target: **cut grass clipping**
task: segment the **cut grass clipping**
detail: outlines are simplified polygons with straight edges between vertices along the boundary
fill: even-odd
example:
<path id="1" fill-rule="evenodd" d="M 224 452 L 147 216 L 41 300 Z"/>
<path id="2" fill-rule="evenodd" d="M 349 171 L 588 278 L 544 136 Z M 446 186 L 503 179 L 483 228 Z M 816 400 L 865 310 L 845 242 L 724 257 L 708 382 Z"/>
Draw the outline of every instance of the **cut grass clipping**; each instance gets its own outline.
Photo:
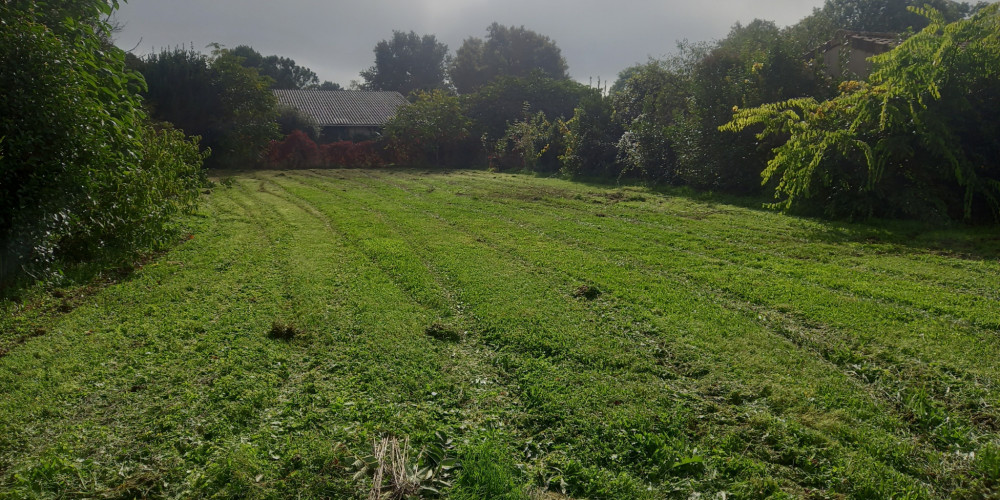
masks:
<path id="1" fill-rule="evenodd" d="M 439 322 L 434 322 L 425 329 L 425 334 L 438 340 L 449 342 L 458 342 L 463 341 L 464 333 L 458 329 L 449 325 Z"/>
<path id="2" fill-rule="evenodd" d="M 271 339 L 284 341 L 288 342 L 301 335 L 302 333 L 298 328 L 290 323 L 278 321 L 274 321 L 267 335 Z"/>

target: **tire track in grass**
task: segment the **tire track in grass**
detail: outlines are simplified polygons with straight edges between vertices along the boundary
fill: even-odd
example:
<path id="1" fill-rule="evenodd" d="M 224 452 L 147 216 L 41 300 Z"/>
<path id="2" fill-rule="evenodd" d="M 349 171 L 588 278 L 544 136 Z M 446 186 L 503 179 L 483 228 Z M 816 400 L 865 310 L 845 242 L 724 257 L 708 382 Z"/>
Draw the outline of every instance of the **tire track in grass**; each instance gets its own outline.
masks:
<path id="1" fill-rule="evenodd" d="M 524 246 L 520 247 L 518 248 L 523 248 Z M 412 194 L 412 193 L 411 192 L 411 194 Z M 877 399 L 877 398 L 876 397 L 876 399 Z"/>
<path id="2" fill-rule="evenodd" d="M 892 291 L 903 296 L 886 295 L 884 283 L 868 279 L 865 273 L 851 273 L 857 279 L 849 281 L 839 279 L 847 269 L 841 266 L 830 266 L 817 256 L 813 248 L 803 250 L 802 239 L 792 237 L 793 228 L 788 228 L 776 236 L 774 228 L 768 227 L 768 231 L 741 231 L 742 223 L 713 229 L 714 238 L 709 239 L 692 231 L 690 224 L 706 225 L 702 220 L 692 220 L 663 212 L 655 212 L 657 207 L 651 203 L 644 203 L 645 211 L 624 211 L 633 208 L 613 200 L 605 200 L 613 205 L 601 204 L 611 215 L 598 222 L 605 226 L 618 222 L 621 230 L 630 231 L 629 236 L 640 239 L 668 235 L 674 236 L 668 242 L 677 250 L 701 251 L 712 250 L 708 254 L 735 264 L 762 269 L 769 267 L 782 270 L 773 263 L 777 260 L 794 263 L 794 268 L 780 271 L 791 277 L 804 278 L 803 273 L 827 280 L 815 283 L 827 288 L 844 290 L 852 295 L 896 303 L 916 309 L 923 313 L 948 314 L 957 317 L 970 316 L 955 308 L 965 304 L 973 308 L 967 312 L 983 317 L 976 321 L 980 327 L 995 333 L 1000 326 L 1000 312 L 988 301 L 981 298 L 997 295 L 1000 290 L 1000 268 L 991 270 L 983 261 L 979 270 L 966 276 L 964 283 L 992 283 L 992 287 L 979 287 L 958 295 L 953 294 L 953 286 L 946 287 L 905 277 L 897 281 Z M 532 207 L 524 207 L 542 214 L 571 210 L 574 217 L 580 216 L 579 201 L 571 199 L 563 189 L 548 196 L 531 198 L 531 204 L 545 207 L 545 211 Z M 732 258 L 740 252 L 734 252 L 730 241 L 734 235 L 741 241 L 750 238 L 751 248 L 737 247 L 756 257 L 766 256 L 768 260 L 739 261 Z M 521 188 L 522 184 L 513 175 L 494 179 L 485 179 L 484 183 L 491 182 L 501 187 Z M 728 219 L 755 220 L 754 213 L 744 214 L 744 209 L 725 215 Z M 943 307 L 940 300 L 926 300 L 927 296 L 942 297 L 934 291 L 947 291 L 945 298 L 954 306 Z M 781 240 L 794 240 L 795 247 L 776 249 L 775 237 Z M 523 201 L 524 195 L 494 191 L 490 194 Z M 819 247 L 828 254 L 839 255 L 831 251 L 832 244 Z M 780 216 L 774 214 L 767 219 L 769 223 L 781 221 Z M 587 214 L 587 219 L 595 223 L 593 214 Z M 665 217 L 672 219 L 666 224 L 661 220 Z M 858 289 L 857 284 L 865 284 L 864 288 Z M 792 258 L 780 252 L 792 253 Z M 881 259 L 868 259 L 870 263 Z M 954 269 L 952 261 L 947 267 Z"/>
<path id="3" fill-rule="evenodd" d="M 516 271 L 513 275 L 502 271 L 504 278 L 499 280 L 490 280 L 488 276 L 504 266 L 495 262 L 473 270 L 461 269 L 466 266 L 450 264 L 437 261 L 436 265 L 441 273 L 450 276 L 458 286 L 463 287 L 457 293 L 461 296 L 467 297 L 472 304 L 472 309 L 478 315 L 480 335 L 485 331 L 485 335 L 490 337 L 487 341 L 500 342 L 499 349 L 505 353 L 499 361 L 501 365 L 506 365 L 511 374 L 521 381 L 522 399 L 526 396 L 529 409 L 533 409 L 536 413 L 541 411 L 543 415 L 552 412 L 561 416 L 555 421 L 546 416 L 542 422 L 529 423 L 531 429 L 541 430 L 541 434 L 532 433 L 536 439 L 545 436 L 544 428 L 550 425 L 557 425 L 558 420 L 568 417 L 561 408 L 562 404 L 554 401 L 549 403 L 544 392 L 539 392 L 539 381 L 532 377 L 540 372 L 554 376 L 557 382 L 560 376 L 565 377 L 567 373 L 582 372 L 584 375 L 570 376 L 570 379 L 600 384 L 606 387 L 627 382 L 623 380 L 612 382 L 605 380 L 608 376 L 599 370 L 589 370 L 570 358 L 563 362 L 558 362 L 559 358 L 565 355 L 563 351 L 572 351 L 572 349 L 559 341 L 559 337 L 553 338 L 537 328 L 543 328 L 541 324 L 531 319 L 520 321 L 510 319 L 518 316 L 506 312 L 502 310 L 498 313 L 494 312 L 488 317 L 483 317 L 483 311 L 476 307 L 477 301 L 490 299 L 476 296 L 477 292 L 469 289 L 472 284 L 469 280 L 462 280 L 460 274 L 467 272 L 472 275 L 481 276 L 490 283 L 520 281 L 514 277 L 524 275 L 524 271 Z M 510 352 L 507 346 L 512 344 L 504 341 L 504 337 L 510 335 L 510 330 L 516 330 L 525 328 L 531 329 L 531 334 L 549 337 L 548 340 L 535 341 L 523 342 L 521 349 L 527 349 L 529 353 L 537 353 L 528 359 L 522 359 Z M 413 231 L 408 231 L 409 236 L 420 243 L 415 247 L 423 249 L 433 245 L 427 245 L 428 241 L 422 238 L 432 238 L 438 241 L 440 248 L 441 240 L 451 239 L 441 236 L 449 231 L 435 231 L 433 236 L 423 236 Z M 310 197 L 301 188 L 292 191 L 297 195 L 307 199 L 314 204 L 329 194 L 315 188 L 306 188 L 314 190 L 314 194 Z M 650 392 L 648 386 L 651 381 L 647 378 L 642 378 L 642 383 L 638 384 L 655 400 L 664 398 L 663 394 L 656 395 L 654 391 Z M 496 257 L 491 254 L 480 254 L 481 259 L 472 258 L 468 255 L 461 259 L 462 264 L 480 260 L 492 261 L 487 256 Z M 463 237 L 457 245 L 462 248 L 467 248 L 467 245 L 480 246 L 473 241 L 468 241 Z M 330 214 L 331 218 L 336 219 L 335 208 L 324 205 L 320 209 Z M 674 407 L 673 397 L 667 397 L 665 401 L 658 406 L 670 408 Z M 577 422 L 594 427 L 593 422 L 583 421 L 578 417 L 569 417 L 573 422 Z M 568 371 L 554 368 L 567 362 L 574 366 Z M 441 251 L 430 251 L 426 254 L 428 258 L 447 253 Z M 607 399 L 606 395 L 602 396 L 591 391 L 587 393 L 602 399 Z M 584 312 L 580 305 L 574 302 L 567 303 Z M 545 361 L 544 356 L 556 356 L 550 361 Z M 597 425 L 599 432 L 608 432 L 608 429 L 600 429 L 602 425 Z M 358 203 L 354 200 L 356 210 L 363 210 Z M 609 400 L 607 406 L 614 409 L 614 405 Z M 635 382 L 628 381 L 634 391 Z M 640 398 L 644 404 L 648 403 L 647 398 Z M 594 361 L 594 356 L 590 355 L 585 358 Z M 618 372 L 623 372 L 625 368 L 620 368 Z M 610 413 L 616 413 L 612 410 L 606 410 Z M 531 290 L 528 286 L 523 291 Z M 662 387 L 662 382 L 655 385 Z M 652 403 L 648 406 L 657 406 Z M 552 327 L 552 329 L 563 329 Z"/>
<path id="4" fill-rule="evenodd" d="M 187 338 L 167 337 L 165 329 L 176 327 L 177 318 L 171 317 L 172 310 L 196 289 L 164 288 L 160 281 L 191 275 L 197 271 L 189 259 L 196 250 L 205 248 L 201 236 L 190 242 L 146 266 L 133 280 L 110 287 L 102 292 L 94 304 L 83 307 L 63 319 L 66 337 L 79 342 L 78 348 L 65 350 L 59 357 L 45 360 L 44 364 L 55 370 L 58 377 L 72 381 L 83 397 L 75 406 L 75 412 L 41 416 L 47 431 L 40 446 L 24 456 L 25 461 L 45 455 L 57 461 L 79 456 L 78 475 L 86 477 L 96 493 L 141 482 L 137 478 L 159 473 L 177 458 L 167 456 L 158 461 L 150 457 L 147 450 L 157 447 L 159 439 L 144 416 L 145 403 L 162 408 L 158 401 L 160 393 L 176 397 L 177 378 L 162 361 L 178 360 L 178 349 Z M 11 400 L 4 401 L 21 406 L 12 395 L 26 391 L 33 397 L 43 394 L 50 399 L 57 395 L 50 391 L 35 391 L 27 384 L 32 378 L 22 378 L 17 385 L 11 384 Z M 25 477 L 33 477 L 46 466 L 44 461 L 28 464 L 22 471 Z M 82 376 L 65 368 L 74 365 L 85 368 Z M 193 316 L 204 312 L 195 307 L 186 315 Z M 99 438 L 100 447 L 87 443 Z M 115 462 L 111 471 L 104 463 Z M 169 477 L 171 484 L 179 478 Z M 165 260 L 180 257 L 180 261 Z"/>
<path id="5" fill-rule="evenodd" d="M 388 199 L 387 203 L 394 207 L 402 203 L 399 199 Z M 510 248 L 503 248 L 496 245 L 494 248 L 508 252 L 516 249 Z M 381 196 L 380 196 L 375 199 L 381 199 Z M 493 243 L 495 246 L 496 244 L 494 241 Z M 483 233 L 477 233 L 481 235 Z M 524 260 L 523 258 L 522 256 L 522 260 Z M 500 253 L 502 252 L 497 252 Z"/>
<path id="6" fill-rule="evenodd" d="M 844 345 L 841 339 L 848 336 L 842 335 L 834 341 L 834 346 L 810 343 L 817 351 L 846 370 L 859 373 L 865 381 L 897 371 L 897 366 L 914 367 L 907 374 L 896 378 L 901 379 L 916 379 L 911 385 L 910 399 L 923 397 L 923 386 L 931 386 L 931 397 L 945 402 L 947 406 L 962 405 L 977 413 L 971 417 L 973 426 L 989 432 L 995 432 L 997 419 L 995 415 L 990 414 L 987 406 L 971 403 L 980 401 L 983 396 L 990 393 L 990 382 L 978 376 L 962 372 L 913 355 L 900 357 L 884 350 L 873 352 L 862 344 Z M 794 332 L 811 331 L 811 338 L 830 337 L 829 334 L 817 335 L 829 329 L 825 327 L 811 327 L 806 324 L 806 320 L 795 318 L 786 312 L 771 310 L 744 301 L 742 296 L 708 282 L 717 293 L 721 293 L 745 307 L 749 307 L 767 317 L 781 320 L 775 330 L 787 336 Z M 883 394 L 898 394 L 900 386 L 896 385 L 884 390 Z M 791 339 L 799 344 L 803 344 L 804 337 L 792 334 Z M 915 401 L 901 401 L 898 396 L 894 401 L 898 407 Z M 660 270 L 647 260 L 641 264 L 647 268 Z M 553 215 L 540 216 L 541 222 L 549 222 Z M 961 390 L 951 390 L 966 386 L 966 392 L 972 392 L 963 397 Z M 854 354 L 858 349 L 870 352 L 860 356 Z M 936 420 L 948 417 L 939 415 L 929 415 Z M 518 224 L 526 222 L 524 217 L 517 219 Z M 535 226 L 539 227 L 535 221 L 531 221 Z"/>
<path id="7" fill-rule="evenodd" d="M 436 275 L 418 258 L 398 245 L 383 245 L 388 241 L 396 241 L 393 234 L 388 234 L 380 228 L 380 224 L 360 217 L 363 211 L 342 212 L 341 215 L 350 216 L 353 224 L 344 224 L 342 220 L 328 215 L 305 199 L 295 196 L 274 179 L 258 176 L 262 182 L 268 183 L 280 192 L 265 188 L 272 194 L 294 204 L 300 209 L 319 221 L 331 232 L 344 239 L 344 243 L 357 251 L 357 259 L 364 259 L 394 283 L 400 290 L 426 310 L 424 326 L 429 327 L 440 320 L 446 322 L 443 327 L 455 330 L 459 334 L 472 321 L 463 310 L 462 306 Z M 518 402 L 503 402 L 512 397 L 513 392 L 496 381 L 501 380 L 483 359 L 495 356 L 495 353 L 467 349 L 459 343 L 448 348 L 455 365 L 466 366 L 470 372 L 457 392 L 470 394 L 482 400 L 465 406 L 470 406 L 469 413 L 464 417 L 467 422 L 450 422 L 454 425 L 469 423 L 482 426 L 487 419 L 489 409 L 497 406 L 518 407 Z M 426 338 L 425 329 L 416 333 Z M 363 226 L 363 230 L 355 229 L 355 225 Z M 427 339 L 429 343 L 450 341 L 434 341 Z"/>

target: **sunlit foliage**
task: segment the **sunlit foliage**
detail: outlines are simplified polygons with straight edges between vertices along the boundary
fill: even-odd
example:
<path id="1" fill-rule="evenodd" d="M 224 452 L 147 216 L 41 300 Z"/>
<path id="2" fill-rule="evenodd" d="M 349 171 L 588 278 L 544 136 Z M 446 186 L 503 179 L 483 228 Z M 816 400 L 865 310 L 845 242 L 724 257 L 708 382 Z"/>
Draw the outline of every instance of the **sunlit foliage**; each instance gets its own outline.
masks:
<path id="1" fill-rule="evenodd" d="M 189 142 L 179 132 L 150 126 L 138 93 L 144 86 L 141 76 L 126 69 L 124 53 L 109 43 L 110 27 L 101 20 L 112 13 L 115 5 L 99 0 L 89 0 L 61 8 L 34 2 L 0 2 L 0 131 L 0 222 L 0 287 L 25 274 L 40 278 L 55 278 L 61 262 L 128 256 L 162 245 L 170 238 L 169 226 L 174 215 L 192 208 L 196 199 L 202 159 L 195 142 Z"/>
<path id="2" fill-rule="evenodd" d="M 739 111 L 723 130 L 736 131 L 763 124 L 758 137 L 788 137 L 787 141 L 776 149 L 763 175 L 765 181 L 777 180 L 775 207 L 785 209 L 819 203 L 827 213 L 866 216 L 876 214 L 969 218 L 987 213 L 1000 218 L 1000 146 L 997 142 L 1000 132 L 996 119 L 1000 114 L 1000 17 L 995 3 L 968 19 L 949 24 L 942 14 L 932 9 L 910 9 L 930 20 L 927 27 L 892 51 L 874 58 L 876 69 L 867 82 L 843 83 L 840 95 L 828 101 L 800 98 Z"/>

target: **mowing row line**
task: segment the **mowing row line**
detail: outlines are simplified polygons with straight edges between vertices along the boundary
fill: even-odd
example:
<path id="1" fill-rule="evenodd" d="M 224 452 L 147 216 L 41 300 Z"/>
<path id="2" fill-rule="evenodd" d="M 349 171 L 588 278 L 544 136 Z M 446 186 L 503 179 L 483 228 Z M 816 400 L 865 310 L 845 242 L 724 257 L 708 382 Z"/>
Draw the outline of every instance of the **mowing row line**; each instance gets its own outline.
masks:
<path id="1" fill-rule="evenodd" d="M 368 198 L 367 202 L 363 199 L 352 199 L 358 206 L 362 206 L 366 203 L 370 205 L 372 200 L 378 200 L 383 202 L 386 209 L 392 209 L 392 216 L 398 220 L 401 218 L 400 213 L 397 207 L 406 205 L 405 201 L 394 197 L 384 192 L 374 189 L 377 195 L 372 197 L 372 189 L 361 189 L 363 190 L 350 190 L 342 196 L 351 196 L 351 193 L 361 193 L 361 198 Z M 555 247 L 546 249 L 541 253 L 533 257 L 540 257 L 547 251 L 551 255 L 558 255 L 560 261 L 567 261 L 570 267 L 578 265 L 588 266 L 588 261 L 586 256 L 581 256 L 579 261 L 571 258 L 567 258 L 564 249 L 561 254 L 553 254 L 560 250 Z M 560 266 L 567 266 L 567 262 L 561 262 L 546 261 L 539 262 L 535 269 L 529 271 L 535 273 L 542 273 L 544 269 L 560 269 Z M 516 252 L 517 249 L 532 248 L 532 245 L 527 244 L 523 241 L 517 241 L 512 243 L 510 248 L 505 248 L 502 250 Z M 687 295 L 683 293 L 676 296 L 671 299 L 653 301 L 660 304 L 664 303 L 669 304 L 678 301 L 683 300 Z M 430 230 L 423 230 L 429 234 L 439 235 L 445 232 L 439 223 Z M 622 278 L 621 284 L 633 283 L 637 282 L 635 276 L 629 276 L 626 278 Z M 504 238 L 513 240 L 510 229 L 505 227 Z M 485 237 L 489 238 L 489 233 L 485 231 L 476 238 L 479 239 Z M 486 224 L 493 224 L 496 222 L 487 220 Z M 879 414 L 879 411 L 870 411 L 871 414 Z M 895 460 L 904 464 L 907 460 Z M 415 226 L 407 226 L 412 230 Z M 696 293 L 690 295 L 696 297 Z M 778 370 L 770 370 L 775 373 Z M 816 370 L 821 373 L 824 370 Z M 669 287 L 670 283 L 664 284 Z M 700 336 L 694 335 L 695 339 Z M 423 217 L 426 219 L 426 212 Z M 537 241 L 532 243 L 537 245 Z M 413 232 L 417 231 L 411 231 L 411 237 Z M 376 186 L 368 186 L 372 188 Z"/>

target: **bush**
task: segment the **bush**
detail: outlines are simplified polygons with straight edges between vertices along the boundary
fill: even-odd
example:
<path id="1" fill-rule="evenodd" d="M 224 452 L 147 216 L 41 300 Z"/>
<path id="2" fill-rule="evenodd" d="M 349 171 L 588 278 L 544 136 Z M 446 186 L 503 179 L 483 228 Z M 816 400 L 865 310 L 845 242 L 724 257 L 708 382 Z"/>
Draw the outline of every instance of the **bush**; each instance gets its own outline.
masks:
<path id="1" fill-rule="evenodd" d="M 607 177 L 621 175 L 621 170 L 616 161 L 618 140 L 623 133 L 612 119 L 613 110 L 609 101 L 596 93 L 582 100 L 571 119 L 562 125 L 562 138 L 565 148 L 560 158 L 563 173 L 568 175 L 599 176 Z"/>
<path id="2" fill-rule="evenodd" d="M 144 86 L 141 76 L 125 69 L 124 53 L 109 43 L 110 28 L 99 19 L 112 13 L 112 7 L 101 1 L 76 2 L 70 12 L 24 6 L 25 2 L 0 3 L 0 115 L 0 137 L 4 137 L 0 167 L 0 241 L 5 242 L 0 257 L 0 287 L 27 273 L 37 278 L 55 275 L 62 263 L 95 258 L 128 257 L 157 247 L 170 240 L 170 219 L 194 206 L 202 178 L 200 169 L 202 158 L 195 141 L 188 141 L 178 131 L 152 129 L 137 92 Z"/>
<path id="3" fill-rule="evenodd" d="M 295 130 L 282 141 L 272 141 L 267 154 L 267 158 L 270 166 L 282 168 L 309 168 L 319 166 L 322 157 L 318 146 L 307 134 L 299 130 Z"/>
<path id="4" fill-rule="evenodd" d="M 319 146 L 303 132 L 295 130 L 282 141 L 273 141 L 266 156 L 269 165 L 273 168 L 286 168 L 290 169 L 342 167 L 353 168 L 366 168 L 383 166 L 384 162 L 375 143 L 370 141 L 356 143 L 348 141 L 341 141 Z"/>
<path id="5" fill-rule="evenodd" d="M 427 92 L 414 92 L 415 102 L 399 109 L 395 117 L 388 122 L 384 130 L 383 143 L 387 150 L 391 152 L 396 163 L 431 163 L 439 165 L 466 160 L 456 153 L 464 150 L 464 144 L 469 138 L 470 121 L 466 116 L 459 98 L 439 90 Z"/>
<path id="6" fill-rule="evenodd" d="M 374 141 L 355 142 L 347 141 L 339 141 L 321 146 L 321 155 L 326 166 L 332 166 L 354 168 L 367 168 L 384 166 L 384 162 L 377 145 Z"/>
<path id="7" fill-rule="evenodd" d="M 296 131 L 304 132 L 312 141 L 319 141 L 321 131 L 315 120 L 311 116 L 307 115 L 296 108 L 287 106 L 280 106 L 278 109 L 277 122 L 279 131 L 284 137 Z"/>
<path id="8" fill-rule="evenodd" d="M 501 170 L 511 169 L 530 170 L 535 170 L 540 160 L 549 148 L 549 134 L 552 128 L 550 123 L 542 112 L 531 115 L 528 106 L 525 106 L 525 115 L 522 120 L 511 124 L 503 137 L 495 144 L 493 153 L 490 157 L 490 168 Z"/>
<path id="9" fill-rule="evenodd" d="M 766 180 L 777 180 L 775 208 L 822 210 L 833 216 L 891 216 L 972 218 L 974 214 L 1000 217 L 1000 126 L 995 119 L 1000 110 L 1000 5 L 992 4 L 968 19 L 949 24 L 934 10 L 912 9 L 927 16 L 931 24 L 893 50 L 872 59 L 877 67 L 867 82 L 846 82 L 837 97 L 820 103 L 811 98 L 797 99 L 740 111 L 723 129 L 732 132 L 763 125 L 759 138 L 774 136 L 788 139 L 773 151 L 774 155 L 763 174 Z"/>
<path id="10" fill-rule="evenodd" d="M 569 119 L 583 98 L 597 91 L 574 81 L 547 78 L 537 74 L 530 77 L 501 77 L 481 88 L 476 93 L 463 96 L 465 114 L 471 121 L 468 127 L 471 135 L 477 138 L 485 135 L 489 141 L 496 141 L 505 134 L 510 123 L 516 122 L 524 117 L 524 108 L 527 104 L 534 112 L 542 112 L 548 120 Z"/>

